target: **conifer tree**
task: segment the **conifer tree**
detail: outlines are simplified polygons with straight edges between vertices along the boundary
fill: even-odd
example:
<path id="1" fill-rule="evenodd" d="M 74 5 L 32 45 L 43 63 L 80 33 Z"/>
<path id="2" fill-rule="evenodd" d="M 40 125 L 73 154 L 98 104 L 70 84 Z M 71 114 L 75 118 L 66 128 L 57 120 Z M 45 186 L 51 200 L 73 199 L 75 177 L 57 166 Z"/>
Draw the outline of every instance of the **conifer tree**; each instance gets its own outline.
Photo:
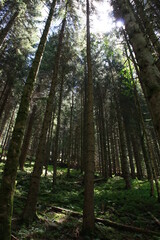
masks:
<path id="1" fill-rule="evenodd" d="M 160 139 L 160 107 L 159 109 L 160 103 L 160 73 L 157 67 L 153 55 L 152 57 L 152 53 L 148 47 L 146 39 L 137 22 L 132 9 L 128 0 L 113 0 L 112 3 L 116 17 L 120 17 L 124 19 L 126 31 L 129 37 L 130 42 L 133 48 L 133 50 L 135 54 L 139 69 L 140 77 L 139 81 L 140 80 L 142 87 L 143 90 L 151 112 L 155 129 Z"/>
<path id="2" fill-rule="evenodd" d="M 11 240 L 11 223 L 13 208 L 13 200 L 15 187 L 15 183 L 17 172 L 18 162 L 20 154 L 21 147 L 29 111 L 29 107 L 30 99 L 32 94 L 34 83 L 36 79 L 41 61 L 42 56 L 44 51 L 48 33 L 51 23 L 53 15 L 55 5 L 56 1 L 53 0 L 50 11 L 40 42 L 31 68 L 27 79 L 25 84 L 17 117 L 12 137 L 8 151 L 7 158 L 3 174 L 2 182 L 0 190 L 0 236 L 5 240 Z"/>
<path id="3" fill-rule="evenodd" d="M 84 191 L 84 198 L 83 217 L 83 231 L 86 233 L 90 234 L 95 231 L 94 230 L 95 225 L 94 224 L 95 221 L 94 216 L 94 155 L 95 142 L 94 137 L 94 129 L 93 108 L 93 82 L 92 73 L 91 56 L 90 35 L 90 4 L 89 0 L 86 0 L 86 15 L 87 37 L 87 86 L 86 99 L 86 122 L 83 123 L 86 124 L 86 136 L 85 134 L 86 139 L 85 144 L 86 142 L 86 152 L 84 162 L 85 167 L 84 186 L 85 190 Z"/>

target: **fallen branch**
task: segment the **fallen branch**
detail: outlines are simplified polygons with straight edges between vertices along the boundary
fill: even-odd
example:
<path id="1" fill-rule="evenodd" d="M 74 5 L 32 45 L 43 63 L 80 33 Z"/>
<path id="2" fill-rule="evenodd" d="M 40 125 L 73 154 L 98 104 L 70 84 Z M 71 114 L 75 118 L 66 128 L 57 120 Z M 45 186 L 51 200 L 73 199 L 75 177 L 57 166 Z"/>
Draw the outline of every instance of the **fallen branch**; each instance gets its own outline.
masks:
<path id="1" fill-rule="evenodd" d="M 148 213 L 156 223 L 160 226 L 160 221 L 150 212 L 148 212 Z"/>
<path id="2" fill-rule="evenodd" d="M 125 231 L 141 233 L 145 234 L 154 235 L 160 235 L 160 233 L 159 232 L 151 231 L 150 230 L 136 227 L 123 224 L 114 222 L 110 220 L 99 218 L 95 218 L 95 222 L 102 223 L 107 226 L 108 226 L 121 230 L 125 230 Z M 51 207 L 51 208 L 46 211 L 47 212 L 53 211 L 56 212 L 62 212 L 66 214 L 68 214 L 74 217 L 79 217 L 79 218 L 83 217 L 83 214 L 78 212 L 63 208 L 54 206 Z"/>
<path id="3" fill-rule="evenodd" d="M 11 240 L 18 240 L 20 239 L 16 238 L 12 233 L 11 238 Z"/>
<path id="4" fill-rule="evenodd" d="M 83 216 L 82 213 L 81 213 L 67 209 L 55 206 L 53 206 L 47 210 L 46 213 L 51 211 L 58 212 L 64 213 L 63 212 L 66 214 L 69 214 L 74 217 L 82 217 Z"/>
<path id="5" fill-rule="evenodd" d="M 100 222 L 104 224 L 105 225 L 115 228 L 120 229 L 118 230 L 123 230 L 131 232 L 135 232 L 140 233 L 152 235 L 160 235 L 160 233 L 159 232 L 151 231 L 150 230 L 136 227 L 123 224 L 119 223 L 104 219 L 99 218 L 95 218 L 96 223 L 97 222 Z"/>

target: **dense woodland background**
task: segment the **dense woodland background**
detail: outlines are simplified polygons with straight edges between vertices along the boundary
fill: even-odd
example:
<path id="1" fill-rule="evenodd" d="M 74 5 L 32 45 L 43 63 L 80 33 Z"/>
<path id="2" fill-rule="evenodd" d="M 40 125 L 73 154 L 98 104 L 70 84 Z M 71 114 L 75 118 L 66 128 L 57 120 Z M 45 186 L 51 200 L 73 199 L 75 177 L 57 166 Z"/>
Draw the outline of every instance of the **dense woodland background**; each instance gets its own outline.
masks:
<path id="1" fill-rule="evenodd" d="M 1 0 L 0 5 L 0 177 L 1 182 L 0 193 L 0 239 L 5 240 L 16 239 L 100 239 L 123 240 L 137 239 L 156 240 L 160 239 L 160 188 L 159 184 L 160 168 L 160 34 L 160 0 L 112 0 L 108 1 L 110 12 L 106 12 L 112 20 L 111 30 L 107 29 L 107 22 L 105 33 L 93 33 L 92 17 L 98 13 L 94 3 L 102 4 L 103 1 L 50 0 Z"/>

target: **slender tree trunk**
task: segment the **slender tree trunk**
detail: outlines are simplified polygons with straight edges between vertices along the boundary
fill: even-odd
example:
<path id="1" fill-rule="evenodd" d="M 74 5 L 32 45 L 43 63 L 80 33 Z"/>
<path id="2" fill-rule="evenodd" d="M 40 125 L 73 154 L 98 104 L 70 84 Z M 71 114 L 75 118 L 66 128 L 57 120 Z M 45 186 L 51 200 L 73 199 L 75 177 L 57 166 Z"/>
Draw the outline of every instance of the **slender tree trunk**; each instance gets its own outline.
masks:
<path id="1" fill-rule="evenodd" d="M 101 144 L 103 146 L 101 146 L 103 157 L 103 164 L 104 170 L 101 171 L 104 172 L 104 176 L 107 180 L 109 176 L 111 177 L 112 175 L 111 166 L 109 159 L 110 161 L 109 156 L 109 146 L 107 141 L 107 145 L 106 142 L 106 128 L 104 118 L 104 113 L 103 98 L 102 93 L 100 87 L 101 86 L 98 86 L 99 100 L 98 98 L 99 106 L 99 117 L 100 131 L 101 139 L 102 137 Z M 108 150 L 108 155 L 107 152 L 107 148 Z"/>
<path id="2" fill-rule="evenodd" d="M 70 128 L 69 137 L 68 152 L 67 167 L 67 177 L 71 176 L 70 175 L 70 166 L 72 155 L 72 144 L 73 138 L 72 134 L 73 128 L 73 92 L 72 94 L 72 101 L 71 105 L 70 120 Z"/>
<path id="3" fill-rule="evenodd" d="M 45 151 L 46 141 L 46 136 L 49 126 L 51 122 L 51 118 L 53 109 L 53 102 L 55 94 L 55 87 L 57 86 L 60 57 L 61 53 L 63 36 L 66 22 L 66 13 L 65 16 L 62 22 L 62 25 L 61 30 L 59 35 L 59 39 L 57 48 L 57 52 L 55 57 L 55 61 L 53 74 L 51 86 L 46 108 L 42 126 L 41 134 L 37 151 L 35 164 L 34 167 L 33 171 L 30 185 L 26 204 L 23 214 L 23 218 L 26 222 L 31 221 L 33 220 L 36 215 L 36 207 L 39 189 L 40 182 L 40 178 L 42 173 L 44 162 Z"/>
<path id="4" fill-rule="evenodd" d="M 9 119 L 9 118 L 11 114 L 12 108 L 13 108 L 12 104 L 7 104 L 7 106 L 3 115 L 3 117 L 0 124 L 0 139 L 2 135 L 2 134 L 8 119 Z"/>
<path id="5" fill-rule="evenodd" d="M 0 107 L 0 120 L 5 109 L 5 107 L 7 103 L 7 101 L 11 93 L 12 88 L 13 84 L 13 76 L 8 76 L 9 78 L 8 82 L 7 80 L 8 84 L 8 85 L 5 90 L 1 100 Z"/>
<path id="6" fill-rule="evenodd" d="M 83 104 L 84 106 L 83 101 L 83 95 L 84 97 L 82 86 L 81 87 L 81 126 L 80 124 L 81 128 L 81 149 L 80 147 L 81 151 L 80 158 L 81 160 L 80 161 L 81 173 L 83 173 L 84 169 L 83 154 L 83 134 L 84 124 L 83 119 L 84 113 L 84 109 Z"/>
<path id="7" fill-rule="evenodd" d="M 4 95 L 9 84 L 9 81 L 7 76 L 7 81 L 6 81 L 3 89 L 0 96 L 0 105 L 3 100 L 4 96 Z"/>
<path id="8" fill-rule="evenodd" d="M 115 149 L 116 163 L 116 175 L 117 173 L 120 177 L 121 170 L 120 165 L 120 149 L 118 141 L 119 135 L 118 134 L 119 132 L 117 127 L 114 131 L 114 139 Z"/>
<path id="9" fill-rule="evenodd" d="M 103 142 L 102 131 L 103 133 L 102 129 L 101 118 L 98 110 L 97 117 L 97 122 L 99 134 L 99 150 L 101 151 L 99 151 L 101 163 L 102 176 L 105 177 L 105 168 L 104 153 Z"/>
<path id="10" fill-rule="evenodd" d="M 128 130 L 127 125 L 125 122 L 125 128 L 126 136 L 127 144 L 128 152 L 129 160 L 130 164 L 131 174 L 132 179 L 135 179 L 136 175 L 135 177 L 135 169 L 133 160 L 133 156 L 131 142 L 131 137 L 129 133 L 129 128 Z"/>
<path id="11" fill-rule="evenodd" d="M 86 59 L 84 62 L 85 66 L 84 67 L 84 102 L 83 106 L 84 104 L 83 117 L 83 161 L 82 159 L 83 167 L 83 171 L 85 170 L 86 154 L 87 150 L 86 149 L 87 143 L 86 139 L 87 141 L 87 124 L 86 126 L 87 118 L 87 84 L 88 86 L 87 72 Z"/>
<path id="12" fill-rule="evenodd" d="M 0 235 L 3 240 L 11 240 L 11 222 L 13 207 L 13 198 L 15 186 L 15 182 L 17 173 L 18 162 L 19 162 L 20 151 L 23 139 L 29 110 L 29 106 L 30 100 L 32 93 L 35 80 L 38 73 L 39 68 L 41 60 L 44 50 L 50 25 L 52 20 L 54 7 L 55 5 L 55 0 L 54 0 L 52 4 L 48 19 L 47 20 L 44 31 L 43 33 L 33 62 L 24 88 L 18 113 L 14 130 L 8 151 L 6 164 L 5 165 L 0 192 Z"/>
<path id="13" fill-rule="evenodd" d="M 111 157 L 113 165 L 113 173 L 115 176 L 117 172 L 116 167 L 116 156 L 115 147 L 115 143 L 113 137 L 113 132 L 112 127 L 110 133 L 109 131 L 110 138 L 111 152 Z"/>
<path id="14" fill-rule="evenodd" d="M 48 169 L 48 165 L 50 160 L 50 153 L 52 149 L 52 144 L 55 144 L 52 142 L 53 138 L 53 129 L 55 116 L 56 110 L 56 104 L 54 104 L 54 107 L 52 116 L 51 123 L 49 127 L 49 131 L 47 140 L 46 145 L 46 153 L 45 168 L 45 176 L 47 176 Z"/>
<path id="15" fill-rule="evenodd" d="M 134 134 L 134 132 L 131 136 L 131 141 L 132 143 L 134 156 L 136 165 L 137 173 L 137 178 L 140 180 L 143 178 L 142 167 L 141 165 L 142 161 L 140 154 L 140 143 L 137 139 L 137 135 Z"/>
<path id="16" fill-rule="evenodd" d="M 106 129 L 107 141 L 107 149 L 108 163 L 108 169 L 107 169 L 109 173 L 108 174 L 109 177 L 112 177 L 112 166 L 111 155 L 111 151 L 110 147 L 111 143 L 109 136 L 109 126 L 107 121 L 106 125 Z"/>
<path id="17" fill-rule="evenodd" d="M 84 188 L 84 197 L 83 216 L 83 232 L 88 233 L 90 233 L 94 231 L 95 224 L 94 213 L 94 149 L 95 145 L 94 138 L 94 129 L 93 108 L 93 86 L 92 73 L 90 45 L 90 19 L 89 21 L 90 11 L 89 0 L 86 1 L 87 23 L 87 61 L 88 73 L 87 94 L 87 104 L 86 108 L 87 114 L 87 122 L 84 124 L 87 124 L 87 134 L 86 138 L 87 142 L 86 156 L 85 163 L 85 167 Z"/>
<path id="18" fill-rule="evenodd" d="M 59 135 L 61 120 L 61 112 L 62 100 L 63 90 L 64 76 L 62 76 L 62 78 L 60 88 L 59 103 L 58 108 L 57 123 L 56 130 L 54 148 L 53 166 L 53 190 L 54 188 L 56 183 L 57 169 L 57 165 L 58 151 Z"/>
<path id="19" fill-rule="evenodd" d="M 124 178 L 126 185 L 126 189 L 130 189 L 131 187 L 130 177 L 129 168 L 127 157 L 126 146 L 126 142 L 124 129 L 124 125 L 122 119 L 121 113 L 119 107 L 119 106 L 116 107 L 117 111 L 118 126 L 119 130 L 120 143 L 121 153 L 121 162 L 123 178 Z"/>
<path id="20" fill-rule="evenodd" d="M 7 142 L 8 144 L 11 136 L 11 134 L 13 125 L 15 112 L 15 108 L 12 112 L 11 118 L 8 125 L 4 140 L 2 144 L 2 151 L 0 159 L 1 158 L 2 160 L 2 156 L 3 158 L 6 154 L 7 146 Z"/>
<path id="21" fill-rule="evenodd" d="M 37 107 L 35 104 L 32 110 L 32 113 L 30 115 L 27 129 L 26 130 L 26 131 L 23 142 L 21 153 L 19 160 L 19 165 L 21 170 L 23 171 L 24 169 L 24 165 L 26 158 L 29 145 L 32 132 L 33 122 L 34 124 L 35 116 Z"/>
<path id="22" fill-rule="evenodd" d="M 111 63 L 109 58 L 108 61 L 110 67 L 111 77 L 111 81 L 114 87 L 114 94 L 115 108 L 117 116 L 118 128 L 119 130 L 120 150 L 121 166 L 123 177 L 125 181 L 126 185 L 126 189 L 130 189 L 131 187 L 131 183 L 128 160 L 127 158 L 127 154 L 126 150 L 127 150 L 126 144 L 126 140 L 124 128 L 124 121 L 122 117 L 121 108 L 119 104 L 119 96 L 118 92 L 117 87 L 115 84 L 115 81 L 112 69 L 113 68 Z"/>
<path id="23" fill-rule="evenodd" d="M 8 33 L 12 27 L 15 22 L 15 21 L 19 14 L 19 13 L 18 9 L 13 15 L 9 21 L 5 28 L 3 28 L 0 32 L 0 46 L 3 44 L 4 40 L 6 37 Z"/>
<path id="24" fill-rule="evenodd" d="M 160 148 L 158 143 L 157 138 L 153 130 L 152 133 L 151 131 L 153 141 L 154 149 L 156 156 L 159 168 L 160 170 Z"/>
<path id="25" fill-rule="evenodd" d="M 142 148 L 143 153 L 146 167 L 147 172 L 147 176 L 148 180 L 150 183 L 150 196 L 154 196 L 154 190 L 153 175 L 151 165 L 150 157 L 146 149 L 146 146 L 144 141 L 144 137 L 141 138 L 143 138 L 141 142 Z"/>

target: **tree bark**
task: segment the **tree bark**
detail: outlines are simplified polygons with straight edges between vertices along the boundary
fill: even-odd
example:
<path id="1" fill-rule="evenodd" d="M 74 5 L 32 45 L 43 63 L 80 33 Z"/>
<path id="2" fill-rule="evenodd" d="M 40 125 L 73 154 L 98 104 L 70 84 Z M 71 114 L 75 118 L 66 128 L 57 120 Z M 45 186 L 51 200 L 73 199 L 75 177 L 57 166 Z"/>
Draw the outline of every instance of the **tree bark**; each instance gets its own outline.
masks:
<path id="1" fill-rule="evenodd" d="M 86 106 L 87 116 L 86 122 L 87 130 L 86 141 L 87 143 L 85 165 L 84 187 L 84 197 L 83 216 L 83 232 L 90 234 L 92 232 L 94 232 L 95 223 L 94 214 L 94 149 L 95 145 L 94 134 L 94 129 L 93 108 L 93 86 L 92 71 L 91 60 L 90 33 L 90 7 L 89 0 L 86 0 L 86 7 L 87 17 L 86 21 L 87 27 L 87 66 L 88 72 L 87 93 L 87 102 Z"/>
<path id="2" fill-rule="evenodd" d="M 101 145 L 102 152 L 103 166 L 102 172 L 103 174 L 103 178 L 104 176 L 107 180 L 110 175 L 111 178 L 112 174 L 111 167 L 109 163 L 110 163 L 109 154 L 109 143 L 106 144 L 106 128 L 104 118 L 105 120 L 104 114 L 105 116 L 104 111 L 102 91 L 99 85 L 97 86 L 99 95 L 98 93 L 99 99 L 98 97 L 99 113 L 99 123 L 100 127 Z M 107 151 L 107 147 L 108 149 L 108 154 Z"/>
<path id="3" fill-rule="evenodd" d="M 61 120 L 61 112 L 62 100 L 63 90 L 64 76 L 62 76 L 60 88 L 59 102 L 58 109 L 57 121 L 56 132 L 55 136 L 54 151 L 54 155 L 52 161 L 53 159 L 53 189 L 54 189 L 56 182 L 57 170 L 57 166 L 58 150 L 59 135 Z"/>
<path id="4" fill-rule="evenodd" d="M 5 28 L 3 28 L 0 32 L 0 46 L 3 44 L 4 40 L 6 37 L 8 33 L 12 27 L 15 22 L 15 21 L 19 14 L 19 13 L 18 9 L 13 15 L 9 21 Z"/>
<path id="5" fill-rule="evenodd" d="M 144 25 L 145 29 L 145 34 L 147 34 L 150 40 L 151 41 L 154 48 L 157 53 L 158 56 L 160 56 L 160 45 L 158 37 L 157 37 L 153 28 L 152 22 L 150 21 L 149 20 L 149 16 L 147 16 L 145 10 L 144 12 L 144 7 L 140 1 L 136 0 L 134 0 L 135 4 L 136 4 L 136 8 L 141 20 Z"/>
<path id="6" fill-rule="evenodd" d="M 130 189 L 131 187 L 130 177 L 129 168 L 127 157 L 126 146 L 126 142 L 124 129 L 124 125 L 123 123 L 121 114 L 119 106 L 117 104 L 116 108 L 117 112 L 117 116 L 119 132 L 120 141 L 121 155 L 121 162 L 123 178 L 124 178 L 126 185 L 126 189 Z"/>
<path id="7" fill-rule="evenodd" d="M 67 177 L 71 176 L 70 175 L 70 166 L 72 155 L 72 144 L 73 138 L 72 134 L 73 136 L 72 130 L 73 132 L 73 92 L 72 94 L 72 101 L 71 105 L 70 120 L 70 125 L 69 138 L 68 151 L 67 166 Z"/>
<path id="8" fill-rule="evenodd" d="M 142 164 L 142 161 L 140 153 L 140 143 L 137 138 L 137 134 L 136 136 L 135 133 L 132 133 L 131 135 L 131 139 L 133 150 L 135 160 L 137 172 L 137 178 L 140 180 L 142 180 L 143 176 L 141 162 Z"/>
<path id="9" fill-rule="evenodd" d="M 38 73 L 39 68 L 42 57 L 45 47 L 48 33 L 52 19 L 55 3 L 56 1 L 54 0 L 52 4 L 48 18 L 41 38 L 37 51 L 24 88 L 19 109 L 12 137 L 8 151 L 6 164 L 5 165 L 0 192 L 0 235 L 3 240 L 11 240 L 11 222 L 13 207 L 13 198 L 15 186 L 15 182 L 17 173 L 18 162 L 19 162 L 20 151 L 23 139 L 29 110 L 29 106 L 30 100 L 32 93 L 35 80 Z"/>
<path id="10" fill-rule="evenodd" d="M 127 144 L 128 152 L 129 160 L 130 164 L 131 174 L 132 179 L 135 179 L 136 178 L 135 173 L 135 168 L 133 160 L 133 156 L 131 142 L 131 137 L 129 133 L 129 130 L 126 123 L 125 124 L 125 128 L 126 136 Z"/>
<path id="11" fill-rule="evenodd" d="M 32 113 L 30 115 L 27 129 L 26 130 L 26 131 L 23 142 L 21 153 L 19 160 L 20 171 L 21 170 L 23 171 L 24 170 L 24 166 L 26 158 L 29 145 L 32 132 L 32 129 L 35 118 L 36 110 L 37 108 L 35 104 L 32 110 Z"/>
<path id="12" fill-rule="evenodd" d="M 13 86 L 13 82 L 14 78 L 13 80 L 13 75 L 10 75 L 10 77 L 8 73 L 7 76 L 7 84 L 6 88 L 5 88 L 3 93 L 2 94 L 0 105 L 0 120 L 2 117 L 2 115 L 5 109 L 7 102 L 8 99 L 11 93 L 11 91 Z"/>
<path id="13" fill-rule="evenodd" d="M 129 4 L 128 0 L 112 0 L 112 4 L 116 15 L 117 14 L 124 19 L 125 23 L 125 27 L 131 44 L 133 48 L 138 64 L 140 71 L 140 79 L 141 83 L 145 89 L 144 93 L 149 105 L 152 116 L 155 129 L 160 139 L 160 107 L 159 109 L 160 103 L 160 73 L 155 63 L 154 59 L 150 50 L 147 46 L 147 42 L 134 16 L 132 9 Z"/>
<path id="14" fill-rule="evenodd" d="M 40 183 L 40 178 L 42 173 L 44 162 L 45 151 L 46 141 L 46 137 L 49 126 L 51 122 L 52 113 L 53 109 L 53 102 L 55 94 L 55 89 L 57 85 L 59 68 L 60 58 L 61 53 L 63 36 L 66 23 L 66 13 L 65 16 L 62 22 L 62 25 L 61 30 L 59 35 L 59 39 L 57 48 L 57 52 L 55 57 L 55 61 L 52 80 L 50 91 L 45 112 L 45 115 L 43 121 L 41 132 L 39 143 L 36 156 L 36 159 L 33 171 L 30 185 L 27 200 L 26 205 L 24 209 L 23 216 L 24 221 L 28 222 L 29 221 L 33 221 L 36 215 L 36 207 L 39 189 Z"/>

